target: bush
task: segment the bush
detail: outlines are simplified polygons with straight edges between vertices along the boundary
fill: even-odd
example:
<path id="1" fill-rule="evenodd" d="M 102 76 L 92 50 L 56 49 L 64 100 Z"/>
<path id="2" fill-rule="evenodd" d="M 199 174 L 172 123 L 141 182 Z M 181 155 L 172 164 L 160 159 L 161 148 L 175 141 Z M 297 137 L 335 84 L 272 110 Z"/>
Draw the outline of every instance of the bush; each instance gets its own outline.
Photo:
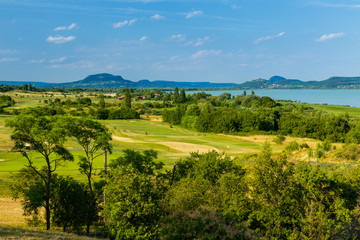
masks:
<path id="1" fill-rule="evenodd" d="M 165 217 L 162 222 L 160 235 L 160 239 L 166 240 L 179 239 L 185 240 L 200 239 L 249 239 L 245 233 L 245 228 L 237 223 L 229 214 L 225 215 L 218 212 L 200 209 L 193 213 L 183 212 L 178 213 Z"/>
<path id="2" fill-rule="evenodd" d="M 298 144 L 295 140 L 291 142 L 285 147 L 285 151 L 286 150 L 290 152 L 295 151 L 299 149 L 299 145 Z"/>
<path id="3" fill-rule="evenodd" d="M 286 139 L 286 137 L 282 135 L 278 135 L 278 137 L 277 135 L 273 141 L 273 142 L 277 144 L 282 145 L 283 143 Z"/>
<path id="4" fill-rule="evenodd" d="M 325 152 L 321 145 L 319 144 L 318 144 L 316 149 L 315 152 L 315 156 L 316 158 L 320 158 L 325 157 Z"/>

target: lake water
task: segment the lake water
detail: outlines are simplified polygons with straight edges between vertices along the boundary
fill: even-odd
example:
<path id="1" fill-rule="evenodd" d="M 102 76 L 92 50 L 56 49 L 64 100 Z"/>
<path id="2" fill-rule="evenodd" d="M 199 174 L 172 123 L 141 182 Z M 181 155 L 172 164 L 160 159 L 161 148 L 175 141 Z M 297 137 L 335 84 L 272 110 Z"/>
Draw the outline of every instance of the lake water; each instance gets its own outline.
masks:
<path id="1" fill-rule="evenodd" d="M 326 103 L 330 105 L 348 105 L 352 107 L 360 107 L 360 89 L 351 89 L 347 90 L 254 90 L 255 94 L 261 96 L 267 96 L 274 99 L 279 100 L 289 100 L 301 102 L 312 103 L 317 103 L 321 104 Z M 204 91 L 214 96 L 218 96 L 224 92 L 228 92 L 233 96 L 243 94 L 244 90 L 234 90 L 230 91 Z M 198 91 L 188 91 L 185 93 L 193 93 Z M 251 94 L 251 91 L 247 91 L 247 94 Z"/>

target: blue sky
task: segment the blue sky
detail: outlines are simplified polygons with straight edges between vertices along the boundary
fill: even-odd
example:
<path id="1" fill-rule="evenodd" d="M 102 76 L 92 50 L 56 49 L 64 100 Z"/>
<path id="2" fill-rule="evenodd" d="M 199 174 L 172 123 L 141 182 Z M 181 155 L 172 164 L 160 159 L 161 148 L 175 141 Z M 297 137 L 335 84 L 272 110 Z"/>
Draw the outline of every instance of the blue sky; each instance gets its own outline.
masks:
<path id="1" fill-rule="evenodd" d="M 106 72 L 136 81 L 141 79 L 178 81 L 243 82 L 260 77 L 267 79 L 274 75 L 279 75 L 289 78 L 307 80 L 323 80 L 333 76 L 360 76 L 360 0 L 100 0 L 66 0 L 60 1 L 30 0 L 0 0 L 0 80 L 23 81 L 63 82 L 79 80 L 91 74 Z"/>

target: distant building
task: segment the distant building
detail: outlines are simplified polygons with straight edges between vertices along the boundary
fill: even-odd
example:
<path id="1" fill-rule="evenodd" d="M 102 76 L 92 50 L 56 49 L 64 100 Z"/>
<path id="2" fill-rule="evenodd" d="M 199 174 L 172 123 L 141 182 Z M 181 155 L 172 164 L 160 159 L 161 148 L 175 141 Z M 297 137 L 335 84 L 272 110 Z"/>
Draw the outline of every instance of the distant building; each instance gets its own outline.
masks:
<path id="1" fill-rule="evenodd" d="M 123 95 L 121 96 L 119 96 L 118 99 L 121 100 L 125 98 L 125 96 Z"/>
<path id="2" fill-rule="evenodd" d="M 146 96 L 138 96 L 138 99 L 141 100 L 146 100 L 147 99 Z"/>

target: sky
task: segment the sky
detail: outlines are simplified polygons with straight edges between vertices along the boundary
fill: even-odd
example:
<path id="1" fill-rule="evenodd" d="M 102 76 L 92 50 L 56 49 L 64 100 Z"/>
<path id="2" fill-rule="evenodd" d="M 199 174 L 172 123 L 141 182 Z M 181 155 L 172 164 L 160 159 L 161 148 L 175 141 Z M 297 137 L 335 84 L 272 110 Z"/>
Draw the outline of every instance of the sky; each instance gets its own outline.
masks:
<path id="1" fill-rule="evenodd" d="M 132 81 L 145 79 L 154 80 L 240 83 L 257 78 L 269 79 L 276 74 L 290 79 L 313 80 L 324 80 L 333 76 L 360 76 L 360 0 L 88 0 L 84 1 L 76 0 L 0 0 L 0 80 L 13 81 L 69 82 L 82 79 L 91 74 L 108 73 L 121 76 Z"/>

